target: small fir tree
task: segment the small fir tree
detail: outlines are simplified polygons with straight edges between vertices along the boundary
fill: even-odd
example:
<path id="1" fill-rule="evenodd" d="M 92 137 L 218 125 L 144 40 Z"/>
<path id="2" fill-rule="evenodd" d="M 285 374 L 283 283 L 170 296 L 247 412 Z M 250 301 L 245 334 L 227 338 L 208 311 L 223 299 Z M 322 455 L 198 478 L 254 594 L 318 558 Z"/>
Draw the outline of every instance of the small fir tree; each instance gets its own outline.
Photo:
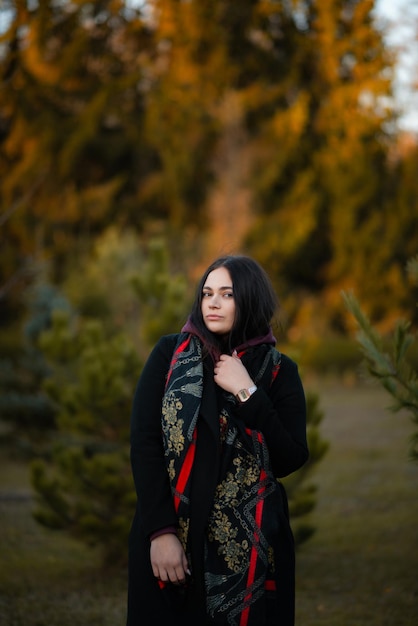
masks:
<path id="1" fill-rule="evenodd" d="M 129 460 L 129 419 L 133 394 L 142 365 L 134 342 L 125 332 L 111 333 L 108 320 L 76 318 L 57 310 L 53 315 L 52 327 L 41 335 L 39 344 L 52 372 L 44 387 L 55 408 L 57 429 L 53 444 L 47 457 L 37 459 L 32 465 L 32 479 L 38 502 L 35 518 L 49 528 L 65 530 L 88 544 L 101 546 L 105 565 L 125 560 L 127 538 L 134 509 L 135 495 Z M 140 296 L 139 321 L 144 352 L 155 342 L 155 335 L 177 330 L 179 318 L 184 319 L 187 305 L 187 283 L 183 276 L 169 275 L 168 259 L 163 242 L 152 242 L 147 260 L 140 269 L 138 277 L 132 279 Z"/>
<path id="2" fill-rule="evenodd" d="M 306 393 L 307 413 L 307 435 L 309 451 L 309 458 L 306 464 L 299 470 L 282 481 L 286 489 L 289 501 L 289 510 L 296 546 L 300 545 L 309 539 L 315 533 L 315 528 L 308 517 L 315 507 L 317 500 L 317 486 L 309 481 L 313 469 L 326 453 L 330 444 L 320 436 L 320 424 L 324 416 L 319 404 L 319 397 L 317 393 L 310 391 Z"/>
<path id="3" fill-rule="evenodd" d="M 190 295 L 186 278 L 182 273 L 170 274 L 169 269 L 169 254 L 166 242 L 161 238 L 155 238 L 150 242 L 148 257 L 140 271 L 132 277 L 131 283 L 140 303 L 141 327 L 141 343 L 147 346 L 153 345 L 162 335 L 172 332 L 176 332 L 186 319 L 187 312 L 190 308 Z"/>
<path id="4" fill-rule="evenodd" d="M 52 374 L 44 386 L 57 411 L 57 433 L 48 459 L 36 459 L 32 468 L 33 485 L 39 502 L 34 518 L 49 528 L 64 529 L 88 544 L 102 546 L 105 563 L 119 562 L 123 556 L 122 543 L 126 539 L 135 499 L 129 465 L 129 418 L 132 395 L 140 369 L 139 359 L 132 343 L 122 333 L 108 338 L 100 321 L 79 322 L 73 325 L 68 315 L 58 312 L 54 315 L 52 328 L 43 334 L 40 344 L 52 367 Z"/>
<path id="5" fill-rule="evenodd" d="M 395 413 L 403 409 L 410 413 L 416 429 L 411 438 L 410 455 L 414 461 L 418 461 L 418 380 L 417 373 L 412 366 L 408 363 L 407 352 L 416 341 L 416 334 L 411 332 L 411 322 L 404 320 L 399 320 L 396 325 L 392 336 L 388 345 L 363 311 L 356 297 L 351 293 L 343 292 L 343 298 L 347 308 L 356 320 L 359 327 L 357 338 L 365 359 L 365 364 L 369 375 L 380 382 L 383 387 L 388 391 L 395 401 L 391 408 Z M 414 282 L 418 284 L 418 255 L 407 263 L 408 272 Z"/>
<path id="6" fill-rule="evenodd" d="M 51 326 L 52 311 L 62 310 L 70 313 L 70 304 L 57 288 L 49 284 L 41 277 L 27 293 L 27 319 L 17 340 L 12 346 L 12 350 L 2 350 L 2 357 L 0 361 L 0 419 L 9 425 L 8 437 L 18 449 L 30 455 L 36 453 L 36 449 L 45 441 L 51 429 L 55 428 L 55 410 L 50 400 L 42 389 L 43 381 L 49 376 L 49 368 L 45 358 L 37 345 L 40 335 Z M 6 347 L 2 341 L 2 348 Z"/>

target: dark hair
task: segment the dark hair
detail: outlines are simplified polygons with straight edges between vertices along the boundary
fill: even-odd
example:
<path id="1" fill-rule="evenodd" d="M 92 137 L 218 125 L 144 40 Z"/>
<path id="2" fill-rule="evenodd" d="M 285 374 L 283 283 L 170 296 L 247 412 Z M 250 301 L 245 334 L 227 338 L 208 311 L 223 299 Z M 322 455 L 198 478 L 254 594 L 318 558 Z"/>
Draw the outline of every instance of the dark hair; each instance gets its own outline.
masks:
<path id="1" fill-rule="evenodd" d="M 271 320 L 278 305 L 278 300 L 270 280 L 263 268 L 252 258 L 240 255 L 234 256 L 228 255 L 216 259 L 207 269 L 200 280 L 190 317 L 192 323 L 207 346 L 220 347 L 221 341 L 216 335 L 208 330 L 204 322 L 201 310 L 203 288 L 209 274 L 214 270 L 223 267 L 227 269 L 231 277 L 236 308 L 235 320 L 228 339 L 228 347 L 232 349 L 251 339 L 265 335 L 269 332 Z"/>

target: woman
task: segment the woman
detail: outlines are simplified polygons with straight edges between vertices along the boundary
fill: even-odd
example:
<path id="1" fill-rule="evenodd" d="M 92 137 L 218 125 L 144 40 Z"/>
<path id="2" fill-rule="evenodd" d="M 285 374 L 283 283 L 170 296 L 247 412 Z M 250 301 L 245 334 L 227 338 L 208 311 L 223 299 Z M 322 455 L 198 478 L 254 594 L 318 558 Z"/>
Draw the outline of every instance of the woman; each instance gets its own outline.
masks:
<path id="1" fill-rule="evenodd" d="M 276 297 L 266 273 L 254 260 L 243 256 L 227 256 L 218 259 L 207 269 L 200 282 L 191 314 L 181 333 L 162 337 L 153 350 L 142 372 L 134 398 L 131 425 L 131 463 L 138 499 L 130 536 L 129 565 L 128 626 L 164 626 L 217 624 L 247 626 L 294 625 L 294 547 L 284 489 L 278 480 L 301 467 L 307 459 L 305 395 L 295 363 L 274 348 L 275 342 L 270 325 L 276 306 Z"/>

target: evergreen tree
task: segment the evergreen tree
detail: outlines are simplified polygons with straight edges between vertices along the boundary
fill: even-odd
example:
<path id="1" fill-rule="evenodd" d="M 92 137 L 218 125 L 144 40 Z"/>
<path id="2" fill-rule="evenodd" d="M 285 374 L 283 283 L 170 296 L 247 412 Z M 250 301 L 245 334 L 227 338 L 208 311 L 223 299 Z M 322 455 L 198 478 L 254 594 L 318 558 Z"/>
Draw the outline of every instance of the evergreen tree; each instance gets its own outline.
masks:
<path id="1" fill-rule="evenodd" d="M 315 528 L 309 520 L 309 514 L 315 509 L 317 498 L 317 490 L 316 485 L 309 481 L 313 469 L 320 461 L 327 452 L 329 445 L 320 435 L 320 424 L 323 418 L 324 414 L 319 405 L 319 395 L 311 391 L 306 393 L 307 411 L 307 436 L 309 452 L 309 458 L 306 464 L 299 470 L 290 476 L 282 480 L 286 488 L 288 496 L 290 517 L 296 545 L 299 546 L 309 539 L 315 533 Z"/>
<path id="2" fill-rule="evenodd" d="M 27 294 L 27 319 L 23 328 L 23 344 L 17 348 L 14 344 L 11 351 L 4 350 L 0 362 L 0 419 L 9 425 L 10 430 L 8 434 L 15 448 L 30 455 L 36 454 L 39 447 L 44 445 L 51 430 L 55 430 L 55 411 L 51 402 L 42 390 L 43 381 L 51 374 L 43 354 L 39 349 L 38 342 L 40 335 L 52 325 L 52 311 L 61 311 L 71 314 L 70 305 L 59 290 L 42 279 L 39 279 Z"/>
<path id="3" fill-rule="evenodd" d="M 87 319 L 100 319 L 106 332 L 111 334 L 118 330 L 126 332 L 137 347 L 138 351 L 145 356 L 160 336 L 172 332 L 182 326 L 189 307 L 191 296 L 184 266 L 185 259 L 176 259 L 174 268 L 169 272 L 169 268 L 173 263 L 175 246 L 163 235 L 154 236 L 148 241 L 146 237 L 141 237 L 131 229 L 120 229 L 111 227 L 98 237 L 91 252 L 76 260 L 67 278 L 63 284 L 63 289 L 80 315 Z M 81 272 L 84 278 L 80 282 Z"/>
<path id="4" fill-rule="evenodd" d="M 33 485 L 37 494 L 38 508 L 35 512 L 36 519 L 49 528 L 64 529 L 89 544 L 101 546 L 106 563 L 120 562 L 123 557 L 120 545 L 127 536 L 135 499 L 130 472 L 128 439 L 130 406 L 140 365 L 136 351 L 127 337 L 120 334 L 110 338 L 105 334 L 99 321 L 79 322 L 74 328 L 67 316 L 55 312 L 53 328 L 42 336 L 40 345 L 48 357 L 52 372 L 44 386 L 57 411 L 57 434 L 52 445 L 49 458 L 34 460 L 32 470 Z"/>
<path id="5" fill-rule="evenodd" d="M 418 461 L 418 378 L 417 373 L 408 361 L 407 352 L 416 341 L 416 334 L 410 332 L 411 322 L 404 320 L 398 321 L 389 344 L 373 326 L 354 295 L 350 293 L 344 292 L 343 297 L 347 308 L 354 317 L 359 327 L 357 335 L 365 361 L 368 373 L 374 379 L 378 380 L 383 387 L 387 390 L 395 401 L 391 408 L 395 413 L 403 409 L 410 413 L 416 429 L 411 438 L 410 456 L 413 460 Z M 415 283 L 418 284 L 418 257 L 414 257 L 408 264 L 408 271 Z"/>
<path id="6" fill-rule="evenodd" d="M 150 150 L 142 136 L 143 96 L 138 86 L 142 80 L 150 35 L 139 13 L 125 7 L 122 1 L 98 0 L 91 2 L 57 2 L 46 0 L 35 3 L 20 0 L 15 5 L 9 25 L 2 37 L 2 54 L 0 58 L 0 70 L 4 87 L 0 95 L 0 168 L 1 190 L 0 205 L 3 219 L 1 281 L 6 282 L 16 269 L 35 258 L 53 258 L 52 272 L 62 276 L 65 266 L 64 261 L 80 241 L 90 238 L 105 228 L 110 221 L 126 219 L 136 202 L 137 189 L 149 168 Z"/>
<path id="7" fill-rule="evenodd" d="M 138 349 L 131 338 L 124 331 L 109 330 L 109 324 L 97 318 L 70 318 L 65 312 L 54 311 L 52 328 L 41 335 L 39 345 L 48 362 L 50 373 L 43 386 L 55 408 L 57 431 L 52 441 L 48 455 L 33 462 L 32 479 L 38 502 L 35 518 L 49 528 L 63 529 L 90 545 L 100 545 L 105 563 L 110 564 L 125 559 L 127 538 L 134 508 L 135 496 L 129 460 L 129 419 L 133 395 L 141 367 Z M 142 265 L 134 282 L 141 298 L 137 322 L 141 328 L 142 352 L 147 352 L 155 340 L 155 334 L 177 330 L 179 315 L 184 321 L 187 307 L 186 289 L 187 284 L 183 276 L 170 275 L 165 245 L 156 241 L 150 247 L 149 257 Z M 124 278 L 119 274 L 119 280 L 123 283 Z"/>
<path id="8" fill-rule="evenodd" d="M 264 158 L 260 160 L 258 181 L 256 185 L 261 211 L 258 226 L 251 235 L 249 242 L 252 250 L 277 276 L 279 292 L 284 294 L 293 323 L 304 331 L 305 317 L 321 320 L 326 316 L 333 329 L 341 330 L 341 310 L 338 294 L 343 284 L 352 284 L 372 300 L 376 274 L 382 277 L 386 259 L 381 259 L 375 245 L 376 238 L 382 236 L 378 229 L 388 230 L 382 182 L 387 178 L 387 149 L 390 139 L 385 131 L 393 114 L 381 104 L 390 94 L 389 70 L 391 60 L 383 45 L 382 35 L 373 22 L 374 1 L 326 0 L 322 2 L 300 3 L 295 27 L 293 60 L 290 64 L 287 97 L 277 105 L 272 116 L 265 120 Z M 363 270 L 373 262 L 370 280 Z M 382 309 L 388 310 L 377 293 Z"/>
<path id="9" fill-rule="evenodd" d="M 294 324 L 303 330 L 305 317 L 324 319 L 339 331 L 342 327 L 340 288 L 354 287 L 374 318 L 390 316 L 384 291 L 391 288 L 402 312 L 410 307 L 403 268 L 406 248 L 416 248 L 416 213 L 402 209 L 401 220 L 394 220 L 405 168 L 388 164 L 392 111 L 386 106 L 391 92 L 391 59 L 373 18 L 374 0 L 323 0 L 316 2 L 205 0 L 151 0 L 134 8 L 120 1 L 102 0 L 57 3 L 51 0 L 34 3 L 21 0 L 14 4 L 10 24 L 3 34 L 0 67 L 5 88 L 0 95 L 0 207 L 3 225 L 0 285 L 7 288 L 11 303 L 3 320 L 15 318 L 16 285 L 28 282 L 33 258 L 49 256 L 57 277 L 64 276 L 66 261 L 113 222 L 143 230 L 150 221 L 159 220 L 169 225 L 173 237 L 195 236 L 214 219 L 224 221 L 226 238 L 220 245 L 243 247 L 234 235 L 251 228 L 245 247 L 272 273 Z M 384 237 L 386 246 L 374 245 Z"/>

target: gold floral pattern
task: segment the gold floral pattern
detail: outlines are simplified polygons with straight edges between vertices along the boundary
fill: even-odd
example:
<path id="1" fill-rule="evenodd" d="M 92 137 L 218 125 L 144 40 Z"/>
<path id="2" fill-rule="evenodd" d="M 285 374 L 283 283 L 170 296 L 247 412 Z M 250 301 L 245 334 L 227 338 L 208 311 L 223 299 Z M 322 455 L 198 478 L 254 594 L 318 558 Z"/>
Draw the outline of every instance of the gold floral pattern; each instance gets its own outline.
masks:
<path id="1" fill-rule="evenodd" d="M 162 426 L 164 434 L 166 438 L 167 452 L 173 451 L 178 457 L 184 449 L 184 437 L 183 432 L 184 420 L 178 417 L 178 413 L 182 410 L 183 406 L 182 402 L 175 396 L 173 392 L 170 392 L 164 395 L 162 406 Z"/>
<path id="2" fill-rule="evenodd" d="M 259 478 L 260 470 L 259 466 L 255 458 L 249 455 L 244 456 L 246 457 L 240 457 L 236 458 L 233 462 L 237 467 L 235 476 L 235 480 L 239 483 L 243 483 L 247 486 L 251 486 L 257 482 Z"/>
<path id="3" fill-rule="evenodd" d="M 213 522 L 210 529 L 209 534 L 209 540 L 216 540 L 221 543 L 225 543 L 236 537 L 238 530 L 232 528 L 232 525 L 227 516 L 218 510 L 215 513 L 213 517 Z"/>
<path id="4" fill-rule="evenodd" d="M 179 517 L 178 524 L 179 524 L 178 528 L 177 533 L 179 539 L 182 544 L 184 550 L 186 551 L 187 547 L 186 547 L 189 528 L 189 524 L 190 520 L 182 517 Z"/>
<path id="5" fill-rule="evenodd" d="M 255 458 L 248 453 L 233 459 L 234 472 L 228 472 L 225 478 L 217 487 L 211 516 L 209 521 L 208 534 L 208 541 L 218 543 L 217 553 L 224 559 L 227 566 L 232 572 L 237 573 L 244 571 L 248 566 L 250 547 L 247 539 L 237 543 L 238 526 L 234 526 L 230 519 L 237 519 L 222 511 L 226 509 L 235 509 L 240 503 L 243 493 L 243 486 L 245 486 L 245 493 L 247 488 L 258 484 L 260 473 L 260 469 Z"/>
<path id="6" fill-rule="evenodd" d="M 176 475 L 176 472 L 174 463 L 174 459 L 171 459 L 169 462 L 167 469 L 170 480 L 173 481 Z"/>
<path id="7" fill-rule="evenodd" d="M 233 540 L 222 546 L 218 549 L 218 554 L 223 555 L 228 568 L 236 574 L 247 570 L 249 557 L 248 544 L 244 539 L 241 544 Z"/>

